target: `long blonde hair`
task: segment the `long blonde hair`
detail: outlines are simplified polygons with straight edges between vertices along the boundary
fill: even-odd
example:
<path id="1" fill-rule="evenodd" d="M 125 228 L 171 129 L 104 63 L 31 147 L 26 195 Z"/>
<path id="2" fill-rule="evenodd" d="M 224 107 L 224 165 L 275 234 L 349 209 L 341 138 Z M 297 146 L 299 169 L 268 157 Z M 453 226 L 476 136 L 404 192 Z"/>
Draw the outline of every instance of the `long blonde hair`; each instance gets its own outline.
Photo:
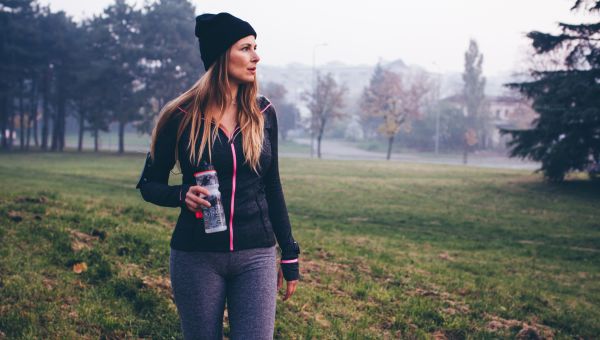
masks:
<path id="1" fill-rule="evenodd" d="M 182 94 L 167 103 L 160 111 L 158 121 L 152 133 L 151 156 L 154 160 L 156 140 L 161 130 L 177 111 L 182 110 L 184 115 L 178 128 L 175 151 L 175 160 L 179 162 L 178 147 L 180 138 L 187 126 L 191 123 L 191 131 L 188 146 L 190 162 L 198 167 L 205 147 L 208 143 L 209 160 L 212 164 L 212 146 L 218 134 L 219 122 L 228 103 L 233 101 L 229 88 L 228 66 L 230 49 L 222 54 L 199 80 L 189 89 Z M 260 165 L 259 160 L 262 148 L 264 133 L 264 119 L 257 102 L 258 84 L 256 77 L 253 82 L 239 85 L 236 101 L 238 110 L 237 117 L 242 135 L 243 151 L 246 163 L 256 172 Z M 199 150 L 195 149 L 199 137 L 201 141 Z M 202 119 L 205 123 L 201 133 Z M 211 132 L 211 124 L 215 124 Z"/>

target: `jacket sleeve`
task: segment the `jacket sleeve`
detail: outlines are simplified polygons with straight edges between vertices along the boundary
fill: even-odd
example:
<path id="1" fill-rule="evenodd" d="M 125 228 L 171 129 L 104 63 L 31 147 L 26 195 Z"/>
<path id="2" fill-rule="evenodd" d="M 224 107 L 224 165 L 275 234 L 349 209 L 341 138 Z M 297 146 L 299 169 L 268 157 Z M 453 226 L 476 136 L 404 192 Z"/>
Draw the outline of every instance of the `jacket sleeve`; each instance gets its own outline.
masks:
<path id="1" fill-rule="evenodd" d="M 191 185 L 168 185 L 169 176 L 171 170 L 175 164 L 175 152 L 177 133 L 180 119 L 174 117 L 169 120 L 158 134 L 156 139 L 155 152 L 154 158 L 151 162 L 150 166 L 146 167 L 142 175 L 143 180 L 139 186 L 140 192 L 145 201 L 161 206 L 168 207 L 185 207 L 185 195 Z"/>
<path id="2" fill-rule="evenodd" d="M 278 130 L 276 113 L 272 105 L 267 110 L 267 116 L 271 123 L 270 135 L 272 158 L 272 164 L 264 178 L 266 199 L 269 207 L 269 215 L 277 241 L 281 250 L 281 260 L 283 273 L 287 281 L 298 279 L 298 255 L 295 249 L 294 240 L 292 232 L 279 174 L 278 161 Z"/>

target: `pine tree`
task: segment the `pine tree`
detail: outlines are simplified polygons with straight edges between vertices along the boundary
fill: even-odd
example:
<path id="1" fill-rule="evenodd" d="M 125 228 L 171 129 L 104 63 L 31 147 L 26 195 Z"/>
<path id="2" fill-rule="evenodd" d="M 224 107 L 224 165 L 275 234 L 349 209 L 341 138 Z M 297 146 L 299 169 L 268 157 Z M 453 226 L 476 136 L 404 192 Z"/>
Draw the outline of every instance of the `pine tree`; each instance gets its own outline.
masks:
<path id="1" fill-rule="evenodd" d="M 500 130 L 501 134 L 510 134 L 513 138 L 509 143 L 511 157 L 528 158 L 542 163 L 541 168 L 537 170 L 543 172 L 545 178 L 551 181 L 562 181 L 568 172 L 576 170 L 585 170 L 587 166 L 594 162 L 600 162 L 600 22 L 582 24 L 574 24 L 558 23 L 562 32 L 556 35 L 535 31 L 527 33 L 537 54 L 545 57 L 551 52 L 560 51 L 564 59 L 554 61 L 560 62 L 561 68 L 552 70 L 542 69 L 532 70 L 530 74 L 532 79 L 524 82 L 507 84 L 510 88 L 515 88 L 533 101 L 533 109 L 540 114 L 534 121 L 530 130 Z M 577 0 L 571 10 L 586 9 L 593 13 L 600 13 L 600 1 Z"/>

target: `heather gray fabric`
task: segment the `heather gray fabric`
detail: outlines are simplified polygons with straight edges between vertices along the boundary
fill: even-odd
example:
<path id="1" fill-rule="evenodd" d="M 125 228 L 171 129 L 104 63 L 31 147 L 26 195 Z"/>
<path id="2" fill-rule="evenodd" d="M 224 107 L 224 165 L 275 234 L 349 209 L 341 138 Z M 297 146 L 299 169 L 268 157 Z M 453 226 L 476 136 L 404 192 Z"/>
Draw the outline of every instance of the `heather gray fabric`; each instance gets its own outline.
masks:
<path id="1" fill-rule="evenodd" d="M 233 252 L 192 252 L 170 249 L 170 270 L 171 284 L 185 339 L 222 339 L 224 307 L 227 302 L 230 331 L 230 339 L 273 339 L 276 301 L 277 268 L 276 261 L 276 247 L 246 249 Z"/>

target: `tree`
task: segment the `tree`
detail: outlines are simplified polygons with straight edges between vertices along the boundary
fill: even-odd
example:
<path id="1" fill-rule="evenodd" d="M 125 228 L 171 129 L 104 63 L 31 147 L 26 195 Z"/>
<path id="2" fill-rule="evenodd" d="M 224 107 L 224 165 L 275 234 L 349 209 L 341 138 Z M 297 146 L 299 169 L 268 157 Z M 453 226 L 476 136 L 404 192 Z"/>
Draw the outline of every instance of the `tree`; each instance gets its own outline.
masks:
<path id="1" fill-rule="evenodd" d="M 112 104 L 113 119 L 117 121 L 118 125 L 119 146 L 118 153 L 124 153 L 124 134 L 126 124 L 138 119 L 139 107 L 143 104 L 135 102 L 138 96 L 134 95 L 134 82 L 139 76 L 138 61 L 141 57 L 142 44 L 141 33 L 141 12 L 135 9 L 124 0 L 115 0 L 115 2 L 104 10 L 104 16 L 99 29 L 106 30 L 109 34 L 110 39 L 104 54 L 105 58 L 112 61 L 112 66 L 111 70 L 113 74 L 111 82 L 113 90 L 110 97 Z"/>
<path id="2" fill-rule="evenodd" d="M 427 77 L 423 74 L 419 74 L 411 81 L 409 85 L 405 84 L 401 75 L 390 70 L 377 66 L 368 86 L 364 89 L 361 104 L 362 109 L 374 116 L 379 116 L 383 117 L 383 123 L 379 126 L 379 130 L 388 140 L 387 160 L 391 159 L 391 154 L 395 136 L 403 129 L 410 129 L 410 121 L 420 116 L 423 101 L 429 89 Z"/>
<path id="3" fill-rule="evenodd" d="M 558 24 L 562 32 L 556 35 L 534 31 L 527 33 L 538 56 L 550 58 L 562 67 L 555 69 L 533 69 L 529 71 L 531 79 L 527 81 L 507 84 L 508 87 L 514 88 L 532 100 L 532 107 L 540 115 L 534 121 L 530 129 L 509 130 L 501 129 L 500 134 L 510 134 L 512 140 L 507 143 L 511 157 L 528 158 L 543 163 L 535 172 L 543 172 L 545 179 L 552 181 L 563 181 L 568 171 L 583 170 L 591 163 L 600 161 L 600 76 L 600 22 L 585 24 Z M 585 9 L 596 14 L 600 12 L 600 1 L 576 0 L 571 10 Z"/>
<path id="4" fill-rule="evenodd" d="M 484 105 L 485 97 L 485 79 L 482 74 L 483 55 L 479 51 L 476 41 L 470 39 L 469 47 L 465 54 L 465 69 L 463 75 L 464 86 L 463 89 L 463 94 L 465 101 L 466 114 L 464 138 L 463 159 L 463 163 L 466 165 L 469 151 L 472 147 L 479 142 L 485 140 L 487 120 L 485 114 L 485 109 Z"/>
<path id="5" fill-rule="evenodd" d="M 68 101 L 72 99 L 73 95 L 77 90 L 71 86 L 75 76 L 73 66 L 78 57 L 77 51 L 73 49 L 79 33 L 78 25 L 62 11 L 51 15 L 54 30 L 50 33 L 52 38 L 50 49 L 51 52 L 49 60 L 52 68 L 53 79 L 52 80 L 54 92 L 52 99 L 54 108 L 55 107 L 52 128 L 52 135 L 50 149 L 53 151 L 63 151 L 65 144 L 66 122 Z"/>
<path id="6" fill-rule="evenodd" d="M 262 92 L 273 104 L 277 108 L 278 118 L 278 128 L 284 142 L 287 138 L 287 134 L 290 130 L 295 128 L 300 118 L 300 114 L 298 108 L 294 105 L 286 101 L 285 97 L 287 93 L 287 89 L 282 84 L 274 82 L 267 82 L 262 88 Z"/>
<path id="7" fill-rule="evenodd" d="M 16 123 L 18 123 L 20 139 L 20 147 L 25 148 L 26 117 L 25 112 L 27 91 L 33 89 L 30 82 L 35 72 L 36 63 L 39 58 L 39 53 L 36 49 L 35 21 L 39 11 L 39 6 L 32 0 L 0 0 L 0 7 L 0 55 L 0 111 L 0 128 L 2 136 L 2 148 L 7 149 L 12 147 Z M 15 100 L 18 104 L 16 110 L 18 114 L 18 121 L 15 115 Z M 6 134 L 8 129 L 8 137 Z"/>
<path id="8" fill-rule="evenodd" d="M 287 90 L 284 85 L 276 82 L 268 82 L 263 85 L 261 90 L 262 94 L 268 98 L 272 102 L 275 107 L 279 107 L 285 100 L 285 97 L 287 93 Z"/>
<path id="9" fill-rule="evenodd" d="M 439 119 L 439 149 L 443 151 L 463 151 L 464 123 L 465 117 L 462 109 L 451 103 L 444 100 L 440 100 L 426 110 L 424 117 L 413 122 L 410 134 L 403 137 L 401 141 L 403 146 L 424 150 L 432 151 L 435 150 L 436 119 Z"/>
<path id="10" fill-rule="evenodd" d="M 187 0 L 159 0 L 146 5 L 141 24 L 141 36 L 144 48 L 143 55 L 139 62 L 143 71 L 139 80 L 143 92 L 139 94 L 145 98 L 142 117 L 136 124 L 139 133 L 151 133 L 154 121 L 160 110 L 168 101 L 176 97 L 192 86 L 195 81 L 204 73 L 196 39 L 190 39 L 190 27 L 194 28 L 195 16 L 195 7 Z"/>
<path id="11" fill-rule="evenodd" d="M 109 32 L 101 28 L 103 19 L 98 16 L 83 22 L 77 42 L 79 57 L 74 64 L 75 80 L 71 85 L 78 90 L 72 98 L 75 105 L 75 114 L 78 121 L 78 151 L 82 151 L 85 131 L 90 131 L 94 140 L 94 149 L 98 152 L 98 143 L 99 131 L 107 131 L 110 115 L 109 104 L 113 101 L 107 100 L 113 88 L 113 64 L 109 58 L 100 57 L 108 50 L 111 39 Z"/>
<path id="12" fill-rule="evenodd" d="M 286 101 L 283 104 L 279 105 L 277 112 L 279 113 L 278 128 L 284 141 L 287 140 L 287 136 L 289 131 L 294 129 L 297 125 L 300 120 L 300 112 L 298 108 L 293 104 Z"/>
<path id="13" fill-rule="evenodd" d="M 363 95 L 359 101 L 357 107 L 359 112 L 357 116 L 365 138 L 366 139 L 376 138 L 378 134 L 378 127 L 382 125 L 384 120 L 382 116 L 378 115 L 374 115 L 371 111 L 365 108 L 363 104 L 366 99 Z M 380 83 L 383 76 L 383 68 L 379 62 L 375 67 L 373 74 L 371 78 L 370 83 Z"/>
<path id="14" fill-rule="evenodd" d="M 331 73 L 329 73 L 325 76 L 317 75 L 317 81 L 316 86 L 313 91 L 303 93 L 303 97 L 311 113 L 309 124 L 309 129 L 312 135 L 317 137 L 317 152 L 318 158 L 321 158 L 321 143 L 326 124 L 330 121 L 339 118 L 344 114 L 341 110 L 344 106 L 344 96 L 348 89 L 344 85 L 340 85 L 336 82 Z"/>

